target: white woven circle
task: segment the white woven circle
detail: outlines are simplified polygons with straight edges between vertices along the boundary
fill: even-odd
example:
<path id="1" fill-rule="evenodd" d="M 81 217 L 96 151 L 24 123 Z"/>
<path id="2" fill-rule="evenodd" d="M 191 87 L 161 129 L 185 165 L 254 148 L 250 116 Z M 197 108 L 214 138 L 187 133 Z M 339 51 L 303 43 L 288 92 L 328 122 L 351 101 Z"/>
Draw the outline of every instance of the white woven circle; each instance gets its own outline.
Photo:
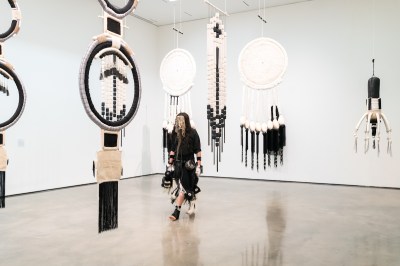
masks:
<path id="1" fill-rule="evenodd" d="M 183 49 L 174 49 L 167 54 L 164 58 L 161 64 L 160 69 L 160 74 L 161 80 L 163 84 L 164 90 L 168 93 L 173 96 L 180 96 L 184 94 L 191 89 L 196 72 L 196 65 L 193 56 L 187 51 Z"/>
<path id="2" fill-rule="evenodd" d="M 258 38 L 248 43 L 242 50 L 239 57 L 238 65 L 242 81 L 249 87 L 256 89 L 269 89 L 278 85 L 282 80 L 282 78 L 287 68 L 288 61 L 286 51 L 279 43 L 272 39 L 268 38 Z"/>

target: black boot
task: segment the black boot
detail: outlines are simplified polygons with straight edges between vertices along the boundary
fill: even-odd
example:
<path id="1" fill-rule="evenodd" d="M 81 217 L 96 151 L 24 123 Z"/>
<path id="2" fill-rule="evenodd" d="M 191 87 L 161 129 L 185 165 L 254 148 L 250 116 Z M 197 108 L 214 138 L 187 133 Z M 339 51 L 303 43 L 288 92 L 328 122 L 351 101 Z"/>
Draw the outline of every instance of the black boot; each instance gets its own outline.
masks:
<path id="1" fill-rule="evenodd" d="M 174 211 L 169 217 L 169 218 L 171 221 L 175 221 L 179 219 L 180 211 L 178 208 L 178 206 Z"/>

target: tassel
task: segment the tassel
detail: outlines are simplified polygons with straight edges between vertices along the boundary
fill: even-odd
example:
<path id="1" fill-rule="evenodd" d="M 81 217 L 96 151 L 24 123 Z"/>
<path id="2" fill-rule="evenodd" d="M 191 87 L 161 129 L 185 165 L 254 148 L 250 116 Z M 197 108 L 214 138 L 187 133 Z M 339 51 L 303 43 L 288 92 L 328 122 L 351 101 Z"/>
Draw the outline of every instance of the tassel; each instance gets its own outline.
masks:
<path id="1" fill-rule="evenodd" d="M 266 170 L 266 162 L 267 146 L 267 134 L 265 131 L 263 134 L 263 147 L 264 163 L 264 170 Z"/>
<path id="2" fill-rule="evenodd" d="M 118 181 L 113 181 L 111 182 L 106 182 L 99 184 L 99 207 L 98 228 L 100 234 L 101 232 L 118 228 Z"/>
<path id="3" fill-rule="evenodd" d="M 163 128 L 163 163 L 165 163 L 165 150 L 167 147 L 167 129 Z"/>
<path id="4" fill-rule="evenodd" d="M 256 135 L 256 149 L 257 165 L 257 172 L 259 169 L 259 133 L 261 132 L 257 132 Z"/>
<path id="5" fill-rule="evenodd" d="M 279 139 L 280 157 L 280 164 L 283 165 L 283 149 L 286 145 L 286 128 L 285 124 L 281 124 L 279 128 Z"/>
<path id="6" fill-rule="evenodd" d="M 243 164 L 243 125 L 240 126 L 241 130 L 240 128 L 241 134 L 241 141 L 240 139 L 241 147 L 241 161 Z"/>
<path id="7" fill-rule="evenodd" d="M 248 144 L 249 144 L 248 141 L 248 128 L 246 128 L 245 133 L 246 137 L 245 135 L 246 140 L 245 147 L 245 165 L 247 168 L 247 160 Z"/>
<path id="8" fill-rule="evenodd" d="M 255 145 L 255 132 L 253 131 L 251 131 L 251 169 L 254 169 L 254 161 Z"/>
<path id="9" fill-rule="evenodd" d="M 5 173 L 6 175 L 5 171 L 0 171 L 0 208 L 5 208 Z"/>
<path id="10" fill-rule="evenodd" d="M 271 164 L 271 160 L 270 156 L 272 152 L 273 148 L 273 130 L 269 129 L 267 131 L 267 147 L 268 161 L 268 165 L 270 168 Z"/>
<path id="11" fill-rule="evenodd" d="M 274 166 L 277 167 L 277 157 L 279 149 L 279 129 L 273 129 L 272 132 L 272 139 L 273 139 L 272 143 L 273 145 L 272 150 L 274 154 Z"/>

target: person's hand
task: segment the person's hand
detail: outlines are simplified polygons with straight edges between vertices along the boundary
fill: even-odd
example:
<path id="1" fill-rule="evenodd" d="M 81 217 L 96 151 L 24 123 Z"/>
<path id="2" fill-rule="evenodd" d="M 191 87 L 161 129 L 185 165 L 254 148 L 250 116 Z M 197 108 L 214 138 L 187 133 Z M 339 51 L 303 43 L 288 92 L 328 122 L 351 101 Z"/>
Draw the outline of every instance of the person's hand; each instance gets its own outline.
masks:
<path id="1" fill-rule="evenodd" d="M 201 165 L 198 165 L 196 168 L 195 175 L 196 173 L 197 177 L 200 177 L 202 171 L 201 170 Z"/>

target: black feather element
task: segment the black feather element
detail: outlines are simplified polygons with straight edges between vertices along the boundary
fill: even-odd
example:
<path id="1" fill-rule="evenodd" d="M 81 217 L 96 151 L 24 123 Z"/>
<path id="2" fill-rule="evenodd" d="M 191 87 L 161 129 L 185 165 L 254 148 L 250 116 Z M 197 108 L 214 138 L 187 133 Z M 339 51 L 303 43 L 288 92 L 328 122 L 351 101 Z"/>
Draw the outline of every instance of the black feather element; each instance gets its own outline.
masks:
<path id="1" fill-rule="evenodd" d="M 266 162 L 267 146 L 267 134 L 265 131 L 263 134 L 263 148 L 264 164 L 264 170 L 266 170 Z"/>
<path id="2" fill-rule="evenodd" d="M 257 132 L 256 135 L 256 150 L 257 166 L 257 172 L 259 169 L 259 134 L 261 133 Z"/>
<path id="3" fill-rule="evenodd" d="M 240 132 L 241 136 L 241 141 L 240 139 L 241 147 L 241 161 L 243 164 L 243 147 L 244 149 L 243 144 L 243 125 L 240 126 L 241 130 L 240 128 L 241 134 Z"/>

